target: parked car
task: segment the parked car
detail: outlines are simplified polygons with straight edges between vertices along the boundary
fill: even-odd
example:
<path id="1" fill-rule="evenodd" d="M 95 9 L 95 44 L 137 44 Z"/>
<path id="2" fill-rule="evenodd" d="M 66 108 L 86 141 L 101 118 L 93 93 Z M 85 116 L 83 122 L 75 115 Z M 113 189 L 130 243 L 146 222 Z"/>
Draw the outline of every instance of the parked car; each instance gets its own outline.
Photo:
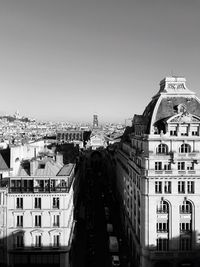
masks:
<path id="1" fill-rule="evenodd" d="M 105 207 L 104 209 L 105 213 L 105 217 L 108 222 L 110 216 L 110 212 L 108 207 Z"/>
<path id="2" fill-rule="evenodd" d="M 106 228 L 108 235 L 112 235 L 113 233 L 113 225 L 109 223 L 106 225 Z"/>
<path id="3" fill-rule="evenodd" d="M 120 265 L 120 260 L 118 255 L 112 255 L 112 267 L 119 267 Z"/>

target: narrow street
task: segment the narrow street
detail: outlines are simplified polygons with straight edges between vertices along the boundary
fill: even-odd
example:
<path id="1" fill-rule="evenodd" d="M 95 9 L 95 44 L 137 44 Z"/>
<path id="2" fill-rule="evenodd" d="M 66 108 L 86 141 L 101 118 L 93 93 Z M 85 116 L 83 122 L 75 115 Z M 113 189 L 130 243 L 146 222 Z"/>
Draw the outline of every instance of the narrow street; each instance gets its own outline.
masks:
<path id="1" fill-rule="evenodd" d="M 120 267 L 127 267 L 124 252 L 126 251 L 125 240 L 124 242 L 121 226 L 119 212 L 112 190 L 108 181 L 109 177 L 108 168 L 106 167 L 105 158 L 104 159 L 98 151 L 100 156 L 95 159 L 88 158 L 86 162 L 87 166 L 86 168 L 84 188 L 82 188 L 82 207 L 84 207 L 84 215 L 79 217 L 77 223 L 77 232 L 75 245 L 74 262 L 73 267 L 111 267 L 112 265 L 111 254 L 108 247 L 108 238 L 109 238 L 106 227 L 107 223 L 112 224 L 114 229 L 112 234 L 117 236 L 119 244 L 119 251 L 117 254 L 119 257 L 121 262 Z M 105 207 L 108 207 L 110 213 L 109 218 L 105 218 Z"/>

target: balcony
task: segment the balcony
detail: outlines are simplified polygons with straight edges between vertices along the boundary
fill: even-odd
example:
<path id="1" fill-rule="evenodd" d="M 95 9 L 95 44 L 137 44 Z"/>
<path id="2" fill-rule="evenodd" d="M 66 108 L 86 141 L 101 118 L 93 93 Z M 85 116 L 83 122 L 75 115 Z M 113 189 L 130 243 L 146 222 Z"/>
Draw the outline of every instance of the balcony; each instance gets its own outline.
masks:
<path id="1" fill-rule="evenodd" d="M 192 232 L 192 230 L 188 229 L 180 229 L 180 234 L 191 234 Z"/>
<path id="2" fill-rule="evenodd" d="M 174 159 L 183 159 L 188 158 L 195 159 L 199 159 L 200 155 L 200 152 L 198 151 L 193 151 L 195 152 L 182 153 L 176 152 L 172 152 L 172 157 L 173 155 Z"/>
<path id="3" fill-rule="evenodd" d="M 192 212 L 192 208 L 180 208 L 180 213 L 183 214 L 191 214 Z"/>
<path id="4" fill-rule="evenodd" d="M 167 229 L 157 229 L 157 233 L 168 233 L 169 230 Z"/>
<path id="5" fill-rule="evenodd" d="M 157 208 L 157 213 L 162 214 L 168 214 L 169 212 L 169 211 L 166 207 L 165 209 L 161 208 Z"/>
<path id="6" fill-rule="evenodd" d="M 65 193 L 67 192 L 68 193 L 70 188 L 68 187 L 9 187 L 9 193 L 49 193 L 53 192 L 60 193 L 65 192 Z"/>
<path id="7" fill-rule="evenodd" d="M 164 259 L 169 260 L 169 259 L 173 261 L 175 257 L 176 258 L 181 257 L 181 256 L 185 256 L 190 258 L 194 258 L 194 257 L 198 256 L 199 251 L 176 251 L 170 250 L 168 251 L 151 251 L 150 254 L 150 259 L 153 260 L 157 260 L 162 259 L 162 260 Z"/>
<path id="8" fill-rule="evenodd" d="M 144 175 L 152 177 L 150 176 L 167 176 L 171 175 L 173 176 L 188 175 L 190 176 L 195 175 L 200 175 L 200 170 L 176 170 L 178 169 L 174 170 L 157 170 L 151 169 L 153 170 L 144 170 Z"/>

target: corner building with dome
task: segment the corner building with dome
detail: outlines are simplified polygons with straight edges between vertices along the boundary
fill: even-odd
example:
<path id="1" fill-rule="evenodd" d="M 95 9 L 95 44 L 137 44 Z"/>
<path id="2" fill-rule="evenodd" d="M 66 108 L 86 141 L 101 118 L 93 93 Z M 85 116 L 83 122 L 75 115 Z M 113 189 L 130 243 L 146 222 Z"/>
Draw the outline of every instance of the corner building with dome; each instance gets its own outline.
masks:
<path id="1" fill-rule="evenodd" d="M 117 193 L 121 209 L 122 219 L 130 249 L 130 254 L 133 265 L 139 267 L 164 267 L 168 266 L 173 267 L 185 266 L 200 267 L 200 101 L 194 92 L 190 91 L 187 87 L 185 78 L 181 77 L 167 77 L 160 82 L 160 89 L 145 109 L 142 115 L 134 115 L 131 128 L 128 134 L 125 132 L 116 154 Z"/>

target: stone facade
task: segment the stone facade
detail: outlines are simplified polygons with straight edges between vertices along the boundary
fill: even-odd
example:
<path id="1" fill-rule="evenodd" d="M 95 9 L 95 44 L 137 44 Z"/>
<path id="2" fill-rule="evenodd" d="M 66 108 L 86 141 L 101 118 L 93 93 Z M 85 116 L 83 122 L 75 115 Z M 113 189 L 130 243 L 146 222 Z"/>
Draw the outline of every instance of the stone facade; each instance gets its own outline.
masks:
<path id="1" fill-rule="evenodd" d="M 44 158 L 40 157 L 29 160 L 21 161 L 16 175 L 8 178 L 8 185 L 6 191 L 4 202 L 3 203 L 3 188 L 0 188 L 0 194 L 1 198 L 0 207 L 0 213 L 4 213 L 4 217 L 0 216 L 7 221 L 5 225 L 0 220 L 0 231 L 4 238 L 6 246 L 6 253 L 7 266 L 39 266 L 55 266 L 59 267 L 64 266 L 71 266 L 71 259 L 70 257 L 75 224 L 74 217 L 74 212 L 78 189 L 76 187 L 77 185 L 78 173 L 75 169 L 76 165 L 71 163 L 64 165 L 62 159 L 62 155 L 57 155 L 56 160 L 51 157 L 44 156 Z"/>
<path id="2" fill-rule="evenodd" d="M 142 115 L 135 115 L 133 119 L 132 132 L 121 144 L 116 155 L 117 169 L 117 182 L 118 194 L 121 205 L 123 218 L 125 222 L 125 229 L 127 237 L 129 241 L 132 260 L 138 266 L 144 267 L 163 266 L 196 266 L 200 266 L 200 258 L 199 254 L 200 244 L 200 163 L 200 101 L 195 94 L 186 87 L 186 82 L 185 78 L 179 77 L 168 77 L 161 81 L 159 92 L 154 96 Z"/>

